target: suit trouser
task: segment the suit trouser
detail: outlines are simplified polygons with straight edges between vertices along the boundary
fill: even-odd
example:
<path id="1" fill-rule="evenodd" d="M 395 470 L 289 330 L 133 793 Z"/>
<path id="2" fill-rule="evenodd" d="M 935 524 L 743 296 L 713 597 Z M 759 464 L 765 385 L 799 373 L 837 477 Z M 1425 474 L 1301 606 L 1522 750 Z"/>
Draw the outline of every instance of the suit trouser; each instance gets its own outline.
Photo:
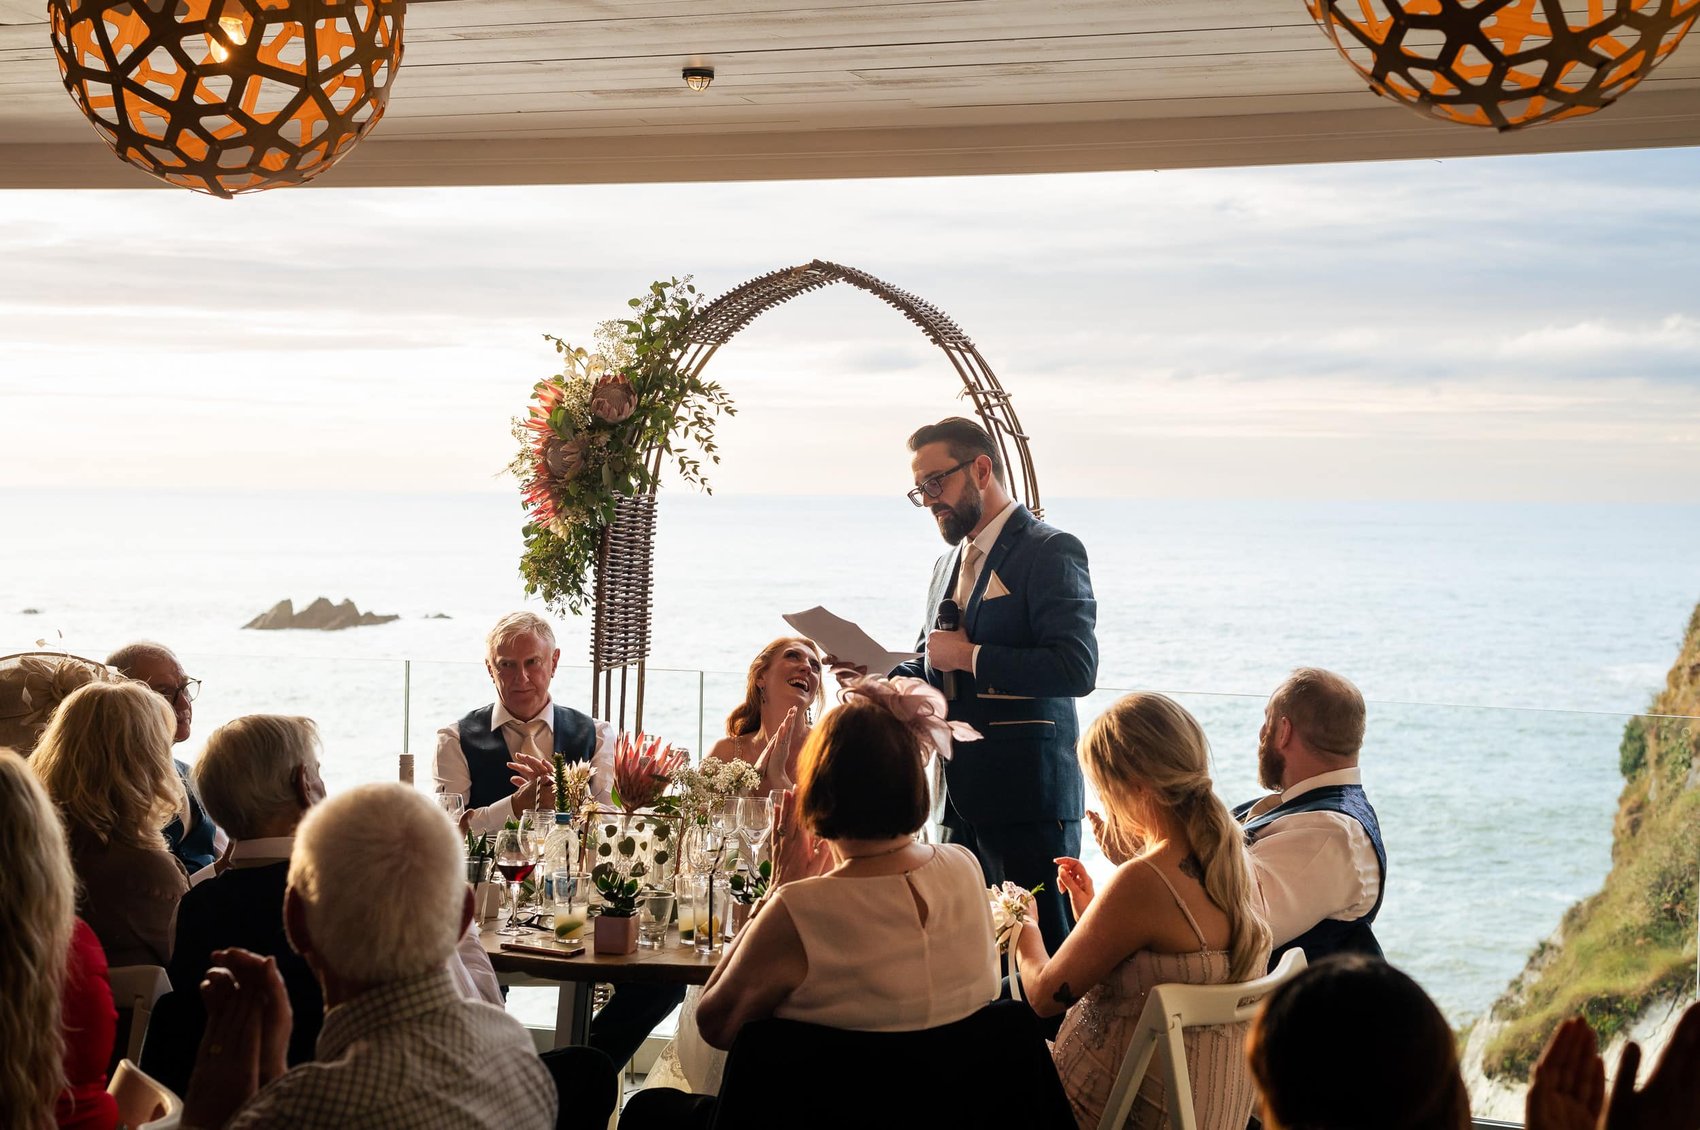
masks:
<path id="1" fill-rule="evenodd" d="M 632 982 L 616 985 L 613 996 L 591 1022 L 589 1045 L 604 1053 L 620 1070 L 632 1058 L 653 1029 L 684 1000 L 685 986 Z"/>
<path id="2" fill-rule="evenodd" d="M 970 848 L 979 860 L 989 886 L 1009 881 L 1027 889 L 1042 883 L 1045 888 L 1034 897 L 1041 932 L 1049 953 L 1055 954 L 1072 927 L 1070 907 L 1057 882 L 1055 858 L 1080 856 L 1081 828 L 1080 820 L 1043 820 L 1013 823 L 969 824 L 947 798 L 942 821 L 943 840 Z"/>

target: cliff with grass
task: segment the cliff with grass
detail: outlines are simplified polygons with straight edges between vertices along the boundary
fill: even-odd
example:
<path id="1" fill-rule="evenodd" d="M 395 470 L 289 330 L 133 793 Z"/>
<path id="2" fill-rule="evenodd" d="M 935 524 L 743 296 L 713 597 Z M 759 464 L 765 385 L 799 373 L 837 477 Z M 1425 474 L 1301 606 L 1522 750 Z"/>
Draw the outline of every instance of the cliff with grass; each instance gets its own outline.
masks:
<path id="1" fill-rule="evenodd" d="M 1700 860 L 1700 609 L 1695 608 L 1679 656 L 1647 711 L 1626 725 L 1618 754 L 1625 782 L 1614 827 L 1611 869 L 1600 891 L 1568 909 L 1554 935 L 1537 948 L 1523 971 L 1468 1036 L 1463 1059 L 1477 1115 L 1522 1120 L 1522 1095 L 1529 1070 L 1554 1028 L 1569 1015 L 1585 1015 L 1607 1048 L 1608 1071 L 1616 1066 L 1616 1050 L 1626 1039 L 1637 1039 L 1651 1058 L 1683 1008 L 1694 1001 L 1696 982 L 1696 891 Z"/>

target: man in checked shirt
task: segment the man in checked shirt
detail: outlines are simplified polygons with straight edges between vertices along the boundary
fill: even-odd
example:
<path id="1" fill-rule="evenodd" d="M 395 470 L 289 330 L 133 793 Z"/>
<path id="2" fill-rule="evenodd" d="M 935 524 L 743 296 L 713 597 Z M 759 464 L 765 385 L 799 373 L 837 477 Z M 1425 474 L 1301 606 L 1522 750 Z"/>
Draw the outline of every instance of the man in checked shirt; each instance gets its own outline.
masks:
<path id="1" fill-rule="evenodd" d="M 351 789 L 311 809 L 298 828 L 283 909 L 289 937 L 320 981 L 326 1009 L 315 1060 L 288 1070 L 284 1060 L 291 1028 L 290 1005 L 274 961 L 239 949 L 217 951 L 201 988 L 208 1019 L 180 1124 L 194 1129 L 321 1128 L 328 1130 L 551 1130 L 557 1111 L 556 1087 L 520 1023 L 492 1004 L 462 999 L 445 965 L 474 909 L 456 832 L 430 799 L 401 784 L 376 784 Z"/>

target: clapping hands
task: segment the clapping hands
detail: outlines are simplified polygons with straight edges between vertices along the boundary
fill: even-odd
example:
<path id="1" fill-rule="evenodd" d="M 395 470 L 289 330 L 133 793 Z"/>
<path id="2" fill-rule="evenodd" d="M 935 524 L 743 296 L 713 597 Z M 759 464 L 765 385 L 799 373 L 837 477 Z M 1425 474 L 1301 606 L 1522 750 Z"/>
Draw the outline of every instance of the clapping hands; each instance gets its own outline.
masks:
<path id="1" fill-rule="evenodd" d="M 507 767 L 515 773 L 510 779 L 516 790 L 513 796 L 513 810 L 516 814 L 538 808 L 552 808 L 554 804 L 554 767 L 552 761 L 525 752 L 516 752 Z"/>
<path id="2" fill-rule="evenodd" d="M 1526 1124 L 1530 1130 L 1627 1130 L 1691 1130 L 1700 1125 L 1700 1088 L 1694 1081 L 1700 1070 L 1700 1004 L 1687 1009 L 1644 1087 L 1635 1087 L 1641 1056 L 1640 1046 L 1630 1041 L 1622 1051 L 1608 1101 L 1596 1036 L 1583 1018 L 1575 1017 L 1562 1024 L 1548 1043 L 1534 1069 L 1526 1101 Z"/>
<path id="3" fill-rule="evenodd" d="M 755 762 L 755 768 L 762 776 L 761 795 L 771 795 L 774 791 L 790 790 L 793 786 L 790 770 L 799 722 L 799 712 L 794 706 L 789 711 Z"/>
<path id="4" fill-rule="evenodd" d="M 1080 860 L 1072 857 L 1057 857 L 1053 862 L 1058 866 L 1057 875 L 1058 888 L 1069 898 L 1075 920 L 1079 921 L 1095 895 L 1095 885 L 1090 875 Z"/>
<path id="5" fill-rule="evenodd" d="M 293 1013 L 274 957 L 262 957 L 244 949 L 232 948 L 212 952 L 212 966 L 199 987 L 207 1019 L 194 1070 L 185 1098 L 184 1125 L 221 1126 L 264 1085 L 287 1071 L 287 1049 L 293 1026 Z"/>

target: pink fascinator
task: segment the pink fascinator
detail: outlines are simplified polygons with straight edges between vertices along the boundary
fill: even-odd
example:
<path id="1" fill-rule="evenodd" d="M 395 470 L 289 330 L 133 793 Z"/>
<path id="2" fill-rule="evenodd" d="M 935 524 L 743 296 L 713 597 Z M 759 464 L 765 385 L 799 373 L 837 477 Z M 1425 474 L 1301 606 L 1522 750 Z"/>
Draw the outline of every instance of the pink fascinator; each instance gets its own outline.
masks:
<path id="1" fill-rule="evenodd" d="M 911 677 L 894 677 L 867 676 L 847 683 L 842 696 L 858 695 L 879 703 L 918 734 L 924 750 L 924 764 L 935 752 L 945 760 L 952 758 L 952 740 L 966 742 L 980 740 L 982 735 L 968 724 L 947 719 L 947 702 L 940 691 L 924 680 Z"/>

